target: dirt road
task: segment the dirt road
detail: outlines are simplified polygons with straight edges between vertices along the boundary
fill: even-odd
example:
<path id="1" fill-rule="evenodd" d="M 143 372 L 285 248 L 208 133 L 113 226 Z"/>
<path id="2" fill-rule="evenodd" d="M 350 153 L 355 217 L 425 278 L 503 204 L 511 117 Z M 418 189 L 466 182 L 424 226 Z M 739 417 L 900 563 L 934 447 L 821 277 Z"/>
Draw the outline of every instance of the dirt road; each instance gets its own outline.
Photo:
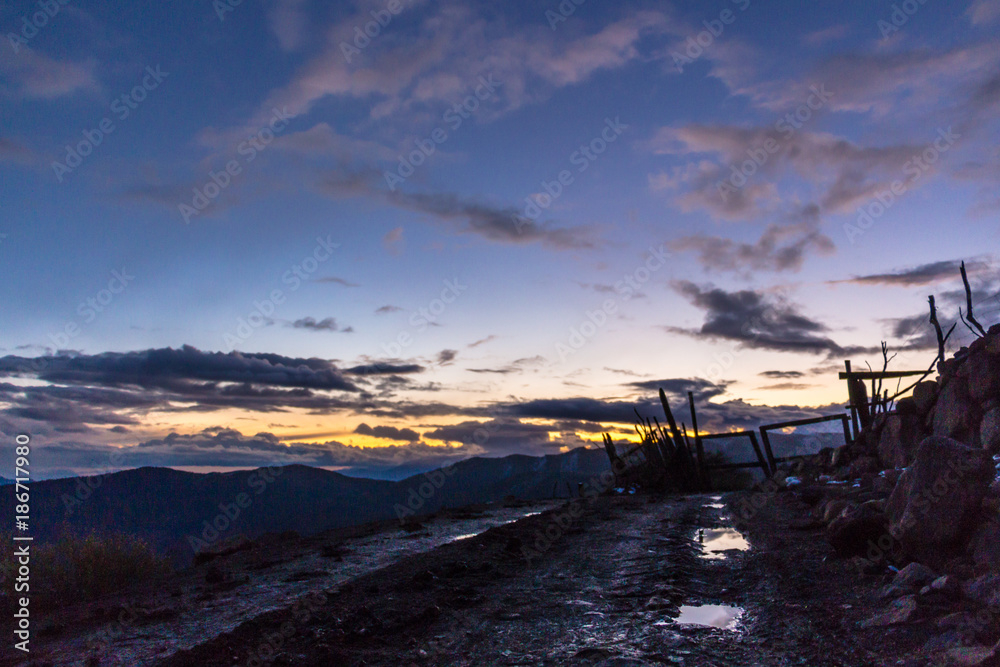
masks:
<path id="1" fill-rule="evenodd" d="M 259 617 L 214 640 L 159 663 L 163 665 L 574 665 L 811 666 L 918 665 L 926 663 L 900 659 L 921 642 L 919 628 L 862 629 L 861 624 L 878 606 L 874 595 L 889 574 L 859 571 L 848 561 L 835 559 L 821 532 L 809 522 L 808 508 L 789 492 L 771 494 L 752 514 L 705 495 L 670 499 L 623 496 L 576 502 L 401 561 L 336 588 L 311 593 L 282 610 Z M 735 522 L 751 544 L 749 551 L 709 552 L 739 542 L 739 535 L 712 532 Z M 698 542 L 723 537 L 721 547 Z"/>

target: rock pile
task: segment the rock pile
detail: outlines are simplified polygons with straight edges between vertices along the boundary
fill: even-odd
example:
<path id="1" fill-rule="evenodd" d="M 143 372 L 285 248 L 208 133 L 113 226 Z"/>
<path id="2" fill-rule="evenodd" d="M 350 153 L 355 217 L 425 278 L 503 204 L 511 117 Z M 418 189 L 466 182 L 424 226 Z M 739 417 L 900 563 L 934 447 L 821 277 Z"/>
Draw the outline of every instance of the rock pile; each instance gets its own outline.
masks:
<path id="1" fill-rule="evenodd" d="M 997 324 L 985 336 L 938 365 L 938 379 L 919 383 L 911 396 L 900 400 L 894 412 L 877 417 L 853 444 L 828 454 L 819 468 L 799 473 L 805 482 L 797 491 L 814 505 L 815 518 L 825 524 L 828 538 L 838 555 L 859 560 L 859 570 L 888 576 L 882 595 L 884 607 L 865 625 L 872 628 L 923 624 L 938 630 L 925 647 L 928 656 L 944 657 L 942 664 L 1000 665 L 1000 449 L 1000 328 Z"/>

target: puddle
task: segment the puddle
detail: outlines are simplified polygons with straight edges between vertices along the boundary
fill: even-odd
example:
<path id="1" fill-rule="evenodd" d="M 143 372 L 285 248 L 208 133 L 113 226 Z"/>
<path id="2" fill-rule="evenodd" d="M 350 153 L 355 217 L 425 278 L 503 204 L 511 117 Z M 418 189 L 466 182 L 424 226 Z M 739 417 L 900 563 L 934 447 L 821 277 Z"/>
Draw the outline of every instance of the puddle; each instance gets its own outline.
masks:
<path id="1" fill-rule="evenodd" d="M 680 606 L 680 615 L 674 622 L 683 625 L 694 625 L 731 630 L 736 630 L 745 611 L 741 608 L 718 605 L 704 605 L 700 606 Z"/>
<path id="2" fill-rule="evenodd" d="M 703 551 L 702 557 L 706 559 L 721 560 L 726 558 L 726 551 L 732 550 L 745 551 L 749 549 L 750 545 L 744 536 L 738 531 L 732 528 L 722 528 L 718 529 L 699 529 L 696 535 L 696 539 L 701 546 Z"/>
<path id="3" fill-rule="evenodd" d="M 450 541 L 453 542 L 468 539 L 476 536 L 481 533 L 468 533 L 453 537 Z"/>
<path id="4" fill-rule="evenodd" d="M 725 509 L 725 505 L 721 503 L 710 503 L 705 506 L 707 507 L 717 509 Z"/>

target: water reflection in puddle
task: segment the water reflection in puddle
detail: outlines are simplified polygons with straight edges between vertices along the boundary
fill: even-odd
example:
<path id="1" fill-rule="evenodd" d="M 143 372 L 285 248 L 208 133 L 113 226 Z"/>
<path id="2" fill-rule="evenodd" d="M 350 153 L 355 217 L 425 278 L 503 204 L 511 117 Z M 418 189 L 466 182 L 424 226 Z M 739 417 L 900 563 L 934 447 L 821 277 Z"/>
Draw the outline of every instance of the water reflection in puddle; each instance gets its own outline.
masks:
<path id="1" fill-rule="evenodd" d="M 738 626 L 744 610 L 740 608 L 718 605 L 704 605 L 700 606 L 680 606 L 680 615 L 676 620 L 677 624 L 699 626 L 735 630 Z"/>
<path id="2" fill-rule="evenodd" d="M 722 528 L 720 529 L 699 529 L 696 538 L 703 550 L 702 558 L 719 560 L 726 558 L 725 552 L 731 550 L 745 551 L 749 549 L 749 544 L 743 535 L 737 530 L 730 528 Z"/>

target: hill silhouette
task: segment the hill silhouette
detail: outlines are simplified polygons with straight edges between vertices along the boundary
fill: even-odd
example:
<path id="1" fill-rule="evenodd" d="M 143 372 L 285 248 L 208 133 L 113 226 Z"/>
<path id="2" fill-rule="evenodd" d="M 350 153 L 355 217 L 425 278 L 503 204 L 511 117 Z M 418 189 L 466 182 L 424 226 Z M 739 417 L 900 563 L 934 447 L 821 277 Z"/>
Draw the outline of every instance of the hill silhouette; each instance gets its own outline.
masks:
<path id="1" fill-rule="evenodd" d="M 176 562 L 186 563 L 196 551 L 241 534 L 251 538 L 267 533 L 294 531 L 304 534 L 434 512 L 446 508 L 500 501 L 511 495 L 527 500 L 569 495 L 571 489 L 608 469 L 608 459 L 602 450 L 580 448 L 563 454 L 538 457 L 515 455 L 502 458 L 475 458 L 462 461 L 449 468 L 418 474 L 396 482 L 352 477 L 327 470 L 300 465 L 224 473 L 199 474 L 164 468 L 146 467 L 86 478 L 68 478 L 36 482 L 32 489 L 32 531 L 37 541 L 50 541 L 67 532 L 99 534 L 114 531 L 140 536 Z M 13 514 L 13 493 L 0 494 L 1 511 Z"/>

